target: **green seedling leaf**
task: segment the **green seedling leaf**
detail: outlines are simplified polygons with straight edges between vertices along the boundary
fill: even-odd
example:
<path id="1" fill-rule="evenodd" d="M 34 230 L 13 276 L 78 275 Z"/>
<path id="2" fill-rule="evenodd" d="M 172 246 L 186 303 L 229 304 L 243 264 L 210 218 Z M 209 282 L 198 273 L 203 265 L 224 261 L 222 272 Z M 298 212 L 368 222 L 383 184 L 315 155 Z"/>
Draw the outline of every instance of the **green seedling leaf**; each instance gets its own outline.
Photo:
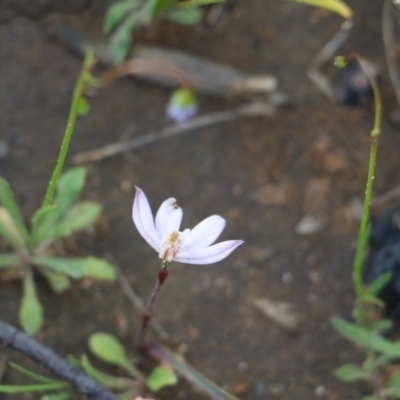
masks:
<path id="1" fill-rule="evenodd" d="M 139 3 L 139 0 L 129 0 L 125 1 L 121 1 L 114 4 L 109 7 L 107 11 L 103 26 L 103 31 L 108 34 L 112 30 L 119 24 L 120 24 L 125 17 L 127 17 L 128 13 L 132 11 L 136 8 Z"/>
<path id="2" fill-rule="evenodd" d="M 42 325 L 43 321 L 43 310 L 41 305 L 36 295 L 36 290 L 32 273 L 27 273 L 24 278 L 23 283 L 23 294 L 19 314 L 20 322 L 24 331 L 29 335 L 34 335 L 38 332 Z"/>
<path id="3" fill-rule="evenodd" d="M 335 67 L 337 67 L 339 69 L 343 69 L 348 63 L 347 58 L 346 58 L 343 56 L 337 56 L 336 58 L 335 56 L 334 63 Z"/>
<path id="4" fill-rule="evenodd" d="M 124 61 L 128 53 L 133 40 L 133 31 L 141 16 L 138 12 L 127 17 L 115 31 L 110 38 L 110 54 L 113 61 L 116 64 Z"/>
<path id="5" fill-rule="evenodd" d="M 97 357 L 106 362 L 116 365 L 120 367 L 135 377 L 141 376 L 140 372 L 137 369 L 131 362 L 127 356 L 124 348 L 120 342 L 112 335 L 105 333 L 94 333 L 89 338 L 89 346 L 91 350 Z"/>
<path id="6" fill-rule="evenodd" d="M 70 235 L 73 231 L 78 231 L 90 225 L 97 219 L 101 212 L 101 207 L 99 204 L 89 201 L 85 201 L 77 204 L 73 207 L 66 214 L 58 224 L 57 229 L 57 236 L 61 237 Z"/>
<path id="7" fill-rule="evenodd" d="M 182 25 L 194 25 L 200 22 L 202 18 L 202 12 L 197 8 L 189 8 L 185 9 L 175 8 L 166 13 L 166 18 L 174 22 L 178 23 Z"/>
<path id="8" fill-rule="evenodd" d="M 375 296 L 389 283 L 392 276 L 391 272 L 386 272 L 378 277 L 377 279 L 368 286 L 365 292 L 367 295 L 371 296 Z"/>
<path id="9" fill-rule="evenodd" d="M 54 393 L 50 393 L 43 396 L 42 396 L 40 400 L 66 400 L 71 398 L 76 395 L 76 391 L 71 389 L 60 392 Z"/>
<path id="10" fill-rule="evenodd" d="M 12 368 L 16 370 L 22 374 L 35 380 L 40 382 L 51 383 L 49 382 L 56 383 L 61 383 L 60 381 L 49 378 L 32 372 L 22 367 L 17 364 L 10 362 L 9 364 Z"/>
<path id="11" fill-rule="evenodd" d="M 71 284 L 70 278 L 64 274 L 62 274 L 46 268 L 41 270 L 41 274 L 45 277 L 53 291 L 57 293 L 61 293 L 65 291 L 70 288 Z"/>
<path id="12" fill-rule="evenodd" d="M 156 392 L 160 390 L 165 387 L 174 385 L 178 382 L 178 378 L 173 369 L 167 366 L 162 365 L 155 368 L 151 373 L 147 380 L 147 385 L 152 392 Z"/>
<path id="13" fill-rule="evenodd" d="M 26 243 L 20 233 L 14 220 L 9 212 L 6 208 L 0 206 L 0 234 L 9 244 L 13 246 L 15 250 L 20 250 L 26 248 Z"/>
<path id="14" fill-rule="evenodd" d="M 86 97 L 81 97 L 78 102 L 77 107 L 77 112 L 79 116 L 85 116 L 89 113 L 90 109 L 90 105 Z"/>
<path id="15" fill-rule="evenodd" d="M 400 396 L 400 371 L 394 371 L 391 375 L 389 380 L 388 385 L 389 392 L 392 396 L 396 396 L 396 397 Z"/>
<path id="16" fill-rule="evenodd" d="M 0 393 L 14 394 L 19 393 L 36 392 L 40 391 L 55 390 L 64 388 L 67 384 L 63 382 L 58 382 L 56 383 L 47 383 L 27 385 L 0 385 Z"/>
<path id="17" fill-rule="evenodd" d="M 58 273 L 65 274 L 74 279 L 80 279 L 86 277 L 91 277 L 100 280 L 112 281 L 116 279 L 115 271 L 111 264 L 105 260 L 93 257 L 77 258 L 64 258 L 41 256 L 35 256 L 33 259 L 34 264 L 43 267 L 50 268 Z"/>
<path id="18" fill-rule="evenodd" d="M 136 384 L 133 380 L 126 378 L 119 378 L 105 373 L 99 370 L 92 365 L 86 355 L 83 355 L 80 361 L 78 360 L 75 361 L 86 373 L 98 382 L 103 386 L 109 389 L 114 390 L 119 390 L 117 391 L 131 389 Z"/>
<path id="19" fill-rule="evenodd" d="M 156 343 L 145 343 L 142 348 L 152 356 L 158 360 L 171 366 L 177 373 L 179 375 L 183 377 L 188 381 L 196 386 L 210 397 L 214 399 L 227 400 L 238 400 L 238 399 L 202 375 L 196 370 L 185 362 L 182 358 L 176 355 L 166 348 Z"/>
<path id="20" fill-rule="evenodd" d="M 56 205 L 51 205 L 40 208 L 34 215 L 31 220 L 32 228 L 31 246 L 34 247 L 39 243 L 44 240 L 53 238 L 54 236 L 53 232 L 55 231 L 54 226 L 56 221 L 60 214 L 60 208 Z"/>
<path id="21" fill-rule="evenodd" d="M 365 380 L 369 381 L 370 377 L 368 373 L 358 366 L 353 364 L 345 364 L 339 368 L 334 371 L 335 376 L 340 380 L 347 382 L 353 382 L 359 380 Z"/>
<path id="22" fill-rule="evenodd" d="M 190 0 L 186 1 L 180 2 L 177 4 L 175 4 L 179 7 L 184 7 L 182 8 L 191 7 L 196 7 L 210 5 L 214 4 L 221 3 L 225 2 L 225 0 Z"/>
<path id="23" fill-rule="evenodd" d="M 340 0 L 288 0 L 294 2 L 313 6 L 325 9 L 331 12 L 336 13 L 346 19 L 351 19 L 353 16 L 353 12 L 351 8 L 347 4 Z"/>
<path id="24" fill-rule="evenodd" d="M 391 330 L 393 326 L 393 321 L 392 321 L 388 319 L 381 319 L 383 320 L 379 320 L 372 324 L 373 325 L 369 328 L 373 331 L 375 331 L 379 333 L 385 333 Z"/>
<path id="25" fill-rule="evenodd" d="M 54 202 L 59 208 L 60 214 L 63 214 L 79 197 L 82 191 L 85 181 L 87 172 L 85 168 L 81 167 L 75 167 L 62 174 L 59 181 L 57 189 L 57 194 L 56 198 Z"/>
<path id="26" fill-rule="evenodd" d="M 14 254 L 0 254 L 0 268 L 9 267 L 17 265 L 20 263 L 20 258 L 18 255 Z"/>
<path id="27" fill-rule="evenodd" d="M 345 321 L 339 318 L 333 318 L 332 321 L 334 328 L 343 336 L 349 340 L 368 349 L 382 353 L 393 358 L 400 357 L 400 343 L 396 342 L 392 342 L 367 329 Z"/>
<path id="28" fill-rule="evenodd" d="M 0 177 L 0 202 L 8 212 L 13 220 L 17 230 L 18 230 L 19 234 L 24 242 L 27 243 L 29 239 L 29 234 L 24 222 L 22 215 L 16 202 L 12 191 L 9 185 L 6 180 Z"/>

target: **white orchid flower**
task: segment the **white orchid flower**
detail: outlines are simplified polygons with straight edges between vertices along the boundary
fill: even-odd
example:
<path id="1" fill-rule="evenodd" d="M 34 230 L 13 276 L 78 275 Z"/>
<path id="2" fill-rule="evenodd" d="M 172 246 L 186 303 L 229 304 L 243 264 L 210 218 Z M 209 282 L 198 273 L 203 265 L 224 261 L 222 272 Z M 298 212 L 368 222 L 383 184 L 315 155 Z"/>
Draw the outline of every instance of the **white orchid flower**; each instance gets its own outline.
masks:
<path id="1" fill-rule="evenodd" d="M 197 264 L 201 265 L 215 263 L 225 258 L 236 248 L 244 242 L 241 240 L 231 240 L 213 244 L 225 227 L 226 222 L 221 216 L 215 215 L 206 218 L 191 230 L 187 229 L 183 231 L 179 231 L 183 213 L 175 198 L 169 198 L 162 203 L 158 211 L 154 220 L 149 203 L 143 191 L 136 186 L 136 193 L 133 205 L 133 220 L 139 232 L 149 245 L 153 247 L 159 254 L 159 257 L 166 263 L 174 261 L 191 264 Z"/>

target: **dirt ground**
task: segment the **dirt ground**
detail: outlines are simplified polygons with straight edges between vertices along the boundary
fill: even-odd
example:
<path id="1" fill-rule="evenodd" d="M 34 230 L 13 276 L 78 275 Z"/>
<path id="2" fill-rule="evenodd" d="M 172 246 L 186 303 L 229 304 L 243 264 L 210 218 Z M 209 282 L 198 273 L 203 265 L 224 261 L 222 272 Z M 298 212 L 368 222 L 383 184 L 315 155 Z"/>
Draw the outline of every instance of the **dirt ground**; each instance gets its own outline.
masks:
<path id="1" fill-rule="evenodd" d="M 353 208 L 362 200 L 369 152 L 369 134 L 373 121 L 372 104 L 360 108 L 332 105 L 306 77 L 305 70 L 313 58 L 339 27 L 341 18 L 312 8 L 274 0 L 251 0 L 230 2 L 216 27 L 191 29 L 163 26 L 153 43 L 187 51 L 253 74 L 271 73 L 277 76 L 293 105 L 278 110 L 273 118 L 244 118 L 145 146 L 131 153 L 88 165 L 90 175 L 84 198 L 99 200 L 105 208 L 101 226 L 95 232 L 80 235 L 65 247 L 74 254 L 112 255 L 143 299 L 148 296 L 160 265 L 155 253 L 138 234 L 130 218 L 135 184 L 146 192 L 154 211 L 165 198 L 175 196 L 184 210 L 184 227 L 191 227 L 208 215 L 219 214 L 228 220 L 223 239 L 243 239 L 247 242 L 221 263 L 205 267 L 174 264 L 155 316 L 172 337 L 169 348 L 184 351 L 187 362 L 243 400 L 273 398 L 289 400 L 328 399 L 359 399 L 365 392 L 362 386 L 341 384 L 331 372 L 345 362 L 356 362 L 361 355 L 334 332 L 330 322 L 331 316 L 349 317 L 353 300 L 351 268 L 358 226 Z M 0 173 L 10 182 L 27 220 L 40 204 L 58 152 L 66 122 L 72 91 L 82 60 L 46 37 L 45 22 L 17 19 L 0 27 L 0 139 L 8 144 L 11 152 L 0 160 Z M 91 332 L 106 331 L 115 334 L 133 351 L 139 318 L 117 284 L 76 283 L 73 289 L 57 297 L 43 282 L 39 282 L 39 295 L 45 309 L 46 324 L 37 338 L 64 355 L 88 353 L 86 339 Z M 133 137 L 167 125 L 164 114 L 169 91 L 127 78 L 110 85 L 91 99 L 92 111 L 78 122 L 69 157 L 126 138 L 127 132 Z M 396 104 L 386 69 L 381 30 L 382 3 L 374 1 L 349 1 L 355 12 L 355 28 L 342 53 L 356 51 L 381 67 L 384 117 L 375 194 L 382 194 L 398 184 L 400 134 L 389 118 Z M 263 315 L 252 303 L 257 297 L 294 304 L 301 321 L 295 332 L 288 332 Z M 0 318 L 16 325 L 21 288 L 19 282 L 1 283 Z M 101 11 L 90 14 L 60 19 L 60 23 L 67 23 L 101 38 Z M 240 102 L 200 96 L 201 114 L 233 108 Z M 320 232 L 303 236 L 295 232 L 300 220 L 309 213 L 324 222 Z M 161 398 L 200 399 L 205 397 L 184 385 Z M 20 356 L 1 348 L 12 359 L 28 364 Z M 6 383 L 18 379 L 8 373 Z"/>

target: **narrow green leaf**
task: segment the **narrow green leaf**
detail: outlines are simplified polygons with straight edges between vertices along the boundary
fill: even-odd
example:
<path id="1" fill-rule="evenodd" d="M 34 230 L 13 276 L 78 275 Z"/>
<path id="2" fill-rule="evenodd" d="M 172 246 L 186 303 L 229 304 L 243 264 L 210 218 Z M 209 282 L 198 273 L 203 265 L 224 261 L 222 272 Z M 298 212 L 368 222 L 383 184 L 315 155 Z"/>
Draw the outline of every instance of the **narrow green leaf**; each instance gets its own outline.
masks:
<path id="1" fill-rule="evenodd" d="M 365 328 L 360 327 L 356 325 L 345 321 L 339 318 L 333 318 L 332 321 L 334 328 L 343 336 L 349 340 L 355 343 L 368 349 L 376 351 L 382 353 L 391 357 L 400 357 L 400 343 L 396 342 L 392 342 Z"/>
<path id="2" fill-rule="evenodd" d="M 366 288 L 365 294 L 366 294 L 370 296 L 375 296 L 389 283 L 392 276 L 391 272 L 387 272 L 381 275 Z"/>
<path id="3" fill-rule="evenodd" d="M 32 372 L 22 367 L 17 364 L 10 362 L 9 364 L 11 367 L 19 372 L 24 375 L 40 382 L 50 383 L 63 383 L 63 382 L 46 377 Z"/>
<path id="4" fill-rule="evenodd" d="M 29 234 L 26 227 L 21 213 L 18 205 L 16 202 L 11 188 L 6 180 L 0 177 L 0 202 L 8 212 L 13 220 L 20 235 L 26 244 L 29 238 Z"/>
<path id="5" fill-rule="evenodd" d="M 19 316 L 21 325 L 24 331 L 29 335 L 34 335 L 38 332 L 42 325 L 43 321 L 43 310 L 41 305 L 36 295 L 36 291 L 32 273 L 27 273 L 24 278 L 23 283 L 23 294 L 20 307 Z"/>
<path id="6" fill-rule="evenodd" d="M 147 385 L 151 391 L 156 392 L 168 386 L 173 386 L 178 382 L 178 378 L 173 369 L 164 365 L 162 365 L 155 368 L 151 373 L 147 380 Z"/>
<path id="7" fill-rule="evenodd" d="M 102 280 L 112 281 L 116 279 L 115 271 L 111 264 L 105 260 L 93 257 L 79 258 L 64 258 L 41 256 L 35 256 L 33 259 L 34 264 L 40 266 L 50 268 L 59 273 L 65 274 L 74 279 L 80 279 L 86 277 L 90 277 Z"/>
<path id="8" fill-rule="evenodd" d="M 103 361 L 116 365 L 120 367 L 135 377 L 140 377 L 141 375 L 137 368 L 132 364 L 127 356 L 124 348 L 120 342 L 112 335 L 105 333 L 94 333 L 89 338 L 89 346 L 92 352 Z"/>
<path id="9" fill-rule="evenodd" d="M 80 361 L 77 361 L 78 365 L 90 376 L 98 382 L 103 386 L 113 390 L 124 390 L 134 387 L 135 382 L 130 379 L 126 378 L 119 378 L 105 373 L 99 370 L 92 365 L 86 355 L 83 355 Z"/>
<path id="10" fill-rule="evenodd" d="M 45 277 L 49 284 L 52 289 L 53 290 L 57 293 L 61 293 L 70 288 L 71 284 L 70 278 L 64 274 L 56 272 L 47 268 L 40 269 L 40 273 Z"/>
<path id="11" fill-rule="evenodd" d="M 54 390 L 61 389 L 66 386 L 67 383 L 61 382 L 59 383 L 47 383 L 27 385 L 0 385 L 0 393 L 14 394 L 19 393 L 35 392 L 39 391 Z"/>
<path id="12" fill-rule="evenodd" d="M 20 257 L 16 254 L 0 254 L 0 268 L 9 267 L 17 265 L 21 262 Z"/>
<path id="13" fill-rule="evenodd" d="M 54 203 L 58 206 L 60 210 L 60 214 L 64 213 L 79 197 L 82 191 L 85 181 L 87 173 L 85 167 L 75 167 L 62 174 L 59 181 L 57 188 L 57 194 Z"/>
<path id="14" fill-rule="evenodd" d="M 71 398 L 77 394 L 77 392 L 76 391 L 72 389 L 69 389 L 64 391 L 55 393 L 50 393 L 43 396 L 42 396 L 40 400 L 66 400 Z"/>
<path id="15" fill-rule="evenodd" d="M 290 0 L 290 1 L 309 5 L 325 9 L 331 12 L 336 13 L 346 19 L 349 19 L 353 17 L 353 12 L 350 7 L 347 6 L 343 1 L 339 0 Z"/>
<path id="16" fill-rule="evenodd" d="M 174 8 L 166 13 L 166 18 L 174 22 L 178 23 L 182 25 L 194 25 L 200 22 L 202 18 L 202 12 L 197 8 L 190 8 L 186 9 Z"/>
<path id="17" fill-rule="evenodd" d="M 385 333 L 391 330 L 393 326 L 393 321 L 388 319 L 382 319 L 373 323 L 371 327 L 369 328 L 373 331 L 375 331 L 381 333 Z"/>
<path id="18" fill-rule="evenodd" d="M 335 376 L 340 380 L 347 382 L 351 382 L 359 380 L 365 380 L 369 381 L 370 377 L 368 373 L 358 366 L 353 364 L 345 364 L 339 368 L 334 371 Z"/>
<path id="19" fill-rule="evenodd" d="M 214 4 L 221 3 L 225 2 L 225 0 L 186 0 L 188 1 L 183 1 L 176 4 L 179 7 L 185 8 L 190 7 L 196 7 L 210 5 Z"/>
<path id="20" fill-rule="evenodd" d="M 53 238 L 51 231 L 55 231 L 53 224 L 55 224 L 57 219 L 60 215 L 60 208 L 56 205 L 52 205 L 43 207 L 36 211 L 31 221 L 32 227 L 31 246 L 34 248 L 39 243 L 44 240 L 48 239 Z"/>
<path id="21" fill-rule="evenodd" d="M 124 61 L 130 49 L 133 39 L 133 31 L 137 23 L 141 17 L 139 13 L 135 13 L 135 14 L 128 16 L 114 32 L 110 38 L 110 45 L 109 43 L 111 57 L 114 63 L 119 63 Z"/>
<path id="22" fill-rule="evenodd" d="M 108 9 L 106 15 L 103 26 L 103 31 L 108 34 L 112 30 L 119 24 L 121 23 L 123 19 L 127 16 L 129 12 L 134 10 L 137 6 L 139 4 L 139 0 L 130 0 L 126 1 L 121 1 L 111 5 Z"/>
<path id="23" fill-rule="evenodd" d="M 64 237 L 70 235 L 73 231 L 78 231 L 90 225 L 97 219 L 101 212 L 101 207 L 99 204 L 89 201 L 84 201 L 77 204 L 70 209 L 61 220 L 58 224 L 56 232 L 58 237 Z"/>
<path id="24" fill-rule="evenodd" d="M 400 396 L 400 371 L 394 371 L 391 375 L 388 383 L 388 387 L 390 390 L 391 394 L 396 396 Z"/>
<path id="25" fill-rule="evenodd" d="M 0 235 L 16 250 L 20 250 L 25 248 L 27 242 L 25 242 L 18 229 L 16 224 L 8 210 L 5 208 L 0 206 Z"/>

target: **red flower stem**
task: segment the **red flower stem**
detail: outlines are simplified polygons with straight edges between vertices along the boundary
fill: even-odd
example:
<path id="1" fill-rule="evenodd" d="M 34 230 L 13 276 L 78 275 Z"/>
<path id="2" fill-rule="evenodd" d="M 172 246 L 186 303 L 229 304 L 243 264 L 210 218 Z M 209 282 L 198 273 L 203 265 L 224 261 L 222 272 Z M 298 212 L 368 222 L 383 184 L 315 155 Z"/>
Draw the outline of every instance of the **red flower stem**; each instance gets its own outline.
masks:
<path id="1" fill-rule="evenodd" d="M 169 264 L 163 264 L 163 265 L 158 274 L 157 280 L 154 287 L 146 306 L 145 310 L 142 315 L 142 322 L 140 331 L 139 336 L 139 346 L 144 343 L 148 329 L 149 324 L 151 320 L 153 313 L 153 309 L 155 302 L 159 295 L 163 285 L 165 281 L 168 276 L 169 272 L 167 268 Z"/>

